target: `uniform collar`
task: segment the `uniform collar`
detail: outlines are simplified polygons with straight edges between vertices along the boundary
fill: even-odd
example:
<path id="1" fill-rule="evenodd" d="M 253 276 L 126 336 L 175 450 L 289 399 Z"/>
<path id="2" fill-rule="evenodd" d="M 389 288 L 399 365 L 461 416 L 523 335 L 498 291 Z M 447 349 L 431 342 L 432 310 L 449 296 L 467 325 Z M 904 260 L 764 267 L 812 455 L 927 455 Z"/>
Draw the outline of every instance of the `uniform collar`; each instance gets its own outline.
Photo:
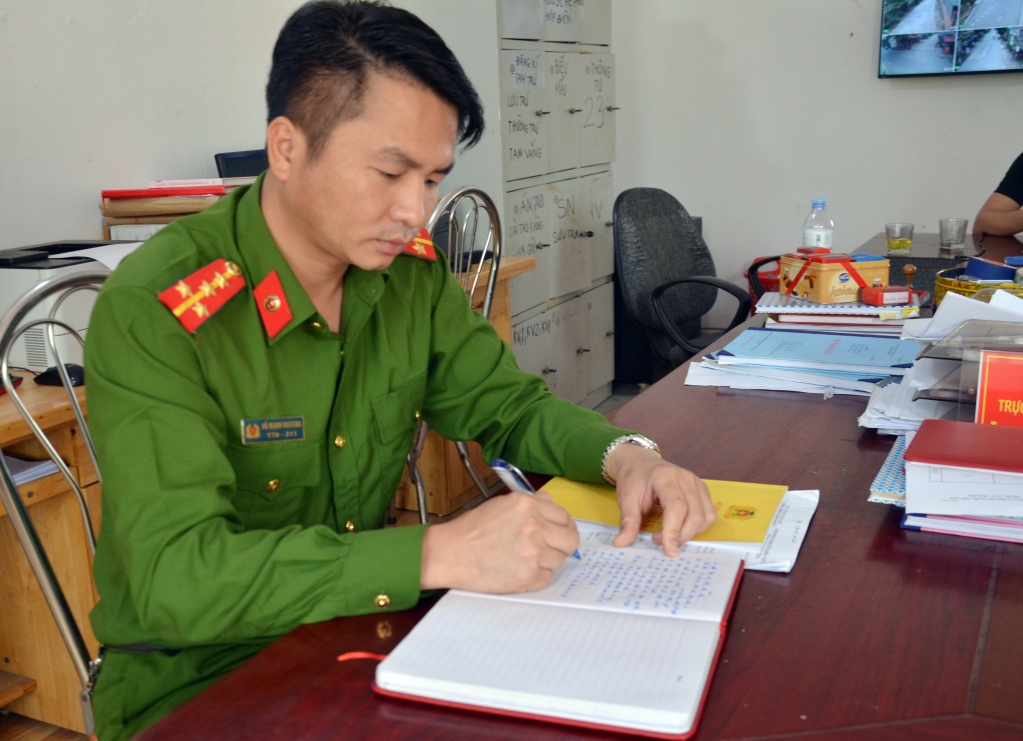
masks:
<path id="1" fill-rule="evenodd" d="M 318 314 L 317 310 L 272 237 L 260 208 L 260 193 L 265 176 L 264 172 L 241 198 L 237 209 L 236 237 L 246 279 L 253 291 L 272 271 L 276 271 L 293 317 L 291 321 L 271 339 L 267 336 L 267 343 L 270 347 L 295 328 Z M 382 295 L 389 275 L 387 270 L 367 271 L 351 266 L 346 273 L 344 282 L 343 331 L 350 337 L 354 329 L 356 333 L 365 321 L 364 310 L 373 308 Z"/>

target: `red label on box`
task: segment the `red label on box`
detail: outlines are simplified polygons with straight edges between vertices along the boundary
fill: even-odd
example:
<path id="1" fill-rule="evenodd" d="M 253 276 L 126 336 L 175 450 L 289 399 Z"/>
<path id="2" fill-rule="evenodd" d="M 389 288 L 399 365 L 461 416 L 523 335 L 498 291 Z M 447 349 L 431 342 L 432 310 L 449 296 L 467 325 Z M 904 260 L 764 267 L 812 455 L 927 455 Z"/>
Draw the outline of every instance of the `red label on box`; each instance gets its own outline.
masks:
<path id="1" fill-rule="evenodd" d="M 984 351 L 981 355 L 978 384 L 978 397 L 976 422 L 983 424 L 991 424 L 1023 427 L 1023 353 L 1009 353 Z"/>

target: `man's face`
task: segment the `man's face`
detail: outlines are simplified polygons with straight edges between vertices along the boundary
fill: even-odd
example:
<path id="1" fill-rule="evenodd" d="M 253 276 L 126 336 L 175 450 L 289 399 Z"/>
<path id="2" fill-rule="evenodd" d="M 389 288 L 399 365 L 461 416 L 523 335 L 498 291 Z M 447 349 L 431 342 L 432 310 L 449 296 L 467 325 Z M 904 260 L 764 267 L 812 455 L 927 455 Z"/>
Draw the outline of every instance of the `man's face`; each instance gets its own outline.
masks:
<path id="1" fill-rule="evenodd" d="M 338 124 L 317 157 L 310 162 L 303 147 L 295 159 L 288 182 L 288 205 L 297 218 L 306 239 L 323 254 L 369 271 L 386 268 L 426 223 L 439 200 L 439 183 L 453 165 L 459 118 L 454 107 L 429 90 L 381 73 L 371 73 L 366 82 L 360 115 Z"/>

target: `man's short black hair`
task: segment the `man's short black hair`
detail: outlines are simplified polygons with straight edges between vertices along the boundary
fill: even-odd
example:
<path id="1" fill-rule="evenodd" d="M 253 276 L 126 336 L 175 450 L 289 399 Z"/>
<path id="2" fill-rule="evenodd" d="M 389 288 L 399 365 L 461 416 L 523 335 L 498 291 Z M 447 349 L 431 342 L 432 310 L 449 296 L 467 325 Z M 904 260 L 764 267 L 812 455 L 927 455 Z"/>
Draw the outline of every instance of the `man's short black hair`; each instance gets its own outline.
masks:
<path id="1" fill-rule="evenodd" d="M 302 129 L 309 141 L 311 157 L 315 157 L 322 149 L 335 126 L 341 121 L 358 115 L 367 77 L 371 71 L 395 74 L 430 90 L 455 108 L 459 118 L 458 141 L 470 147 L 478 142 L 484 132 L 483 107 L 476 92 L 454 55 L 435 31 L 410 12 L 373 1 L 337 0 L 317 0 L 301 6 L 285 24 L 274 47 L 271 72 L 267 86 L 268 123 L 279 116 L 286 116 Z"/>

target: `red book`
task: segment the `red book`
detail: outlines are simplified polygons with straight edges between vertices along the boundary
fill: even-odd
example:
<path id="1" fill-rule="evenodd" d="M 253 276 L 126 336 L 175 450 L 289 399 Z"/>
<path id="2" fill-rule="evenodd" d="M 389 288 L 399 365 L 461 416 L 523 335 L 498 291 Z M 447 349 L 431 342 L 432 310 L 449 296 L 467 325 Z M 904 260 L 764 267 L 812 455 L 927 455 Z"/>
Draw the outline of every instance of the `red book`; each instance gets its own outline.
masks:
<path id="1" fill-rule="evenodd" d="M 198 196 L 225 195 L 228 191 L 224 186 L 206 186 L 204 187 L 158 188 L 114 190 L 104 190 L 101 194 L 104 199 L 160 198 L 178 196 Z"/>
<path id="2" fill-rule="evenodd" d="M 925 420 L 905 453 L 905 460 L 909 463 L 1023 473 L 1023 428 L 943 420 Z"/>

